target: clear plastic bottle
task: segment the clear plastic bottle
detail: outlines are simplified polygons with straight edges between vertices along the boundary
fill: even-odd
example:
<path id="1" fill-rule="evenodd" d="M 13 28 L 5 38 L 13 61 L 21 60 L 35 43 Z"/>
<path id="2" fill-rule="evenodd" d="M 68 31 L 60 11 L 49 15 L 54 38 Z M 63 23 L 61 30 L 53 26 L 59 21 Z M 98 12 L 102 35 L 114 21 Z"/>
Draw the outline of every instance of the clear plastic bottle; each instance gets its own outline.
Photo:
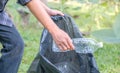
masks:
<path id="1" fill-rule="evenodd" d="M 97 42 L 96 40 L 89 38 L 76 38 L 72 39 L 72 41 L 75 47 L 75 51 L 78 53 L 93 53 L 99 48 L 103 47 L 103 43 L 101 42 Z M 60 50 L 55 43 L 54 41 L 53 44 L 52 50 L 55 52 L 63 52 L 63 51 Z M 68 50 L 64 51 L 65 52 L 70 50 Z"/>
<path id="2" fill-rule="evenodd" d="M 74 38 L 76 39 L 72 39 L 73 43 L 75 47 L 75 51 L 78 53 L 94 53 L 98 48 L 102 48 L 103 47 L 103 43 L 101 42 L 97 42 L 96 40 L 89 38 Z"/>

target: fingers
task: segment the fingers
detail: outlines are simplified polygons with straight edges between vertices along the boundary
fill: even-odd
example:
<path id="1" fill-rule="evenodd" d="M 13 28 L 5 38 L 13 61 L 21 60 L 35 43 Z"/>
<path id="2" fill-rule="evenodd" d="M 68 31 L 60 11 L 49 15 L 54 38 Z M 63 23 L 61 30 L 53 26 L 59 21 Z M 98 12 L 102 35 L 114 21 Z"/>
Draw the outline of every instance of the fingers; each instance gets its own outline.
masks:
<path id="1" fill-rule="evenodd" d="M 68 37 L 68 42 L 67 42 L 70 48 L 68 49 L 73 50 L 74 50 L 75 47 L 74 46 L 71 39 L 69 38 Z"/>
<path id="2" fill-rule="evenodd" d="M 57 31 L 57 33 L 53 34 L 52 35 L 52 36 L 57 45 L 62 51 L 69 50 L 74 50 L 74 46 L 71 39 L 67 33 L 61 30 Z"/>
<path id="3" fill-rule="evenodd" d="M 66 51 L 67 49 L 67 47 L 63 44 L 62 44 L 59 46 L 62 51 Z"/>
<path id="4" fill-rule="evenodd" d="M 62 52 L 63 51 L 69 50 L 70 47 L 69 46 L 67 42 L 66 41 L 62 42 L 64 43 L 58 44 L 58 46 Z M 65 44 L 65 42 L 66 42 L 66 43 Z"/>
<path id="5" fill-rule="evenodd" d="M 65 40 L 60 44 L 58 44 L 58 48 L 59 47 L 61 51 L 72 50 L 74 50 L 74 45 L 73 47 L 72 41 L 68 40 L 70 41 L 68 43 L 67 40 Z"/>
<path id="6" fill-rule="evenodd" d="M 64 16 L 64 14 L 60 11 L 56 10 L 52 10 L 51 14 L 49 15 L 59 15 Z"/>
<path id="7" fill-rule="evenodd" d="M 64 16 L 64 14 L 60 11 L 56 11 L 58 15 Z"/>
<path id="8" fill-rule="evenodd" d="M 70 47 L 67 41 L 64 41 L 64 44 L 67 49 L 70 49 Z"/>
<path id="9" fill-rule="evenodd" d="M 74 46 L 71 39 L 68 35 L 69 34 L 64 35 L 66 36 L 64 40 L 63 40 L 61 44 L 61 48 L 65 51 L 66 50 L 74 50 Z"/>
<path id="10" fill-rule="evenodd" d="M 72 44 L 72 40 L 69 38 L 67 38 L 67 39 L 63 41 L 63 44 L 62 42 L 60 46 L 62 46 L 59 48 L 62 48 L 62 51 L 69 50 L 74 50 L 74 45 Z"/>
<path id="11" fill-rule="evenodd" d="M 62 51 L 64 51 L 61 45 L 58 45 L 59 49 Z"/>

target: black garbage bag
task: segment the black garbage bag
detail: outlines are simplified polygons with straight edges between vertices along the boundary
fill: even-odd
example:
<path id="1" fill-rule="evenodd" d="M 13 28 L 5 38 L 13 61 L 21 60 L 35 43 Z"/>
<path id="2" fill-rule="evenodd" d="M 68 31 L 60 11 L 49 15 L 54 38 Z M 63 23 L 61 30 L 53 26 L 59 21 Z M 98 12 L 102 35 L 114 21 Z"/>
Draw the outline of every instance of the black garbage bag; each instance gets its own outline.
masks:
<path id="1" fill-rule="evenodd" d="M 99 71 L 96 64 L 95 60 L 92 53 L 77 53 L 73 50 L 74 51 L 60 52 L 54 52 L 52 49 L 53 44 L 53 40 L 51 34 L 47 31 L 49 30 L 44 29 L 42 33 L 42 35 L 40 43 L 40 52 L 39 52 L 34 60 L 31 65 L 27 73 L 99 73 Z M 57 26 L 63 30 L 68 33 L 68 35 L 72 38 L 83 38 L 82 34 L 81 33 L 73 20 L 69 15 L 62 16 L 56 15 L 58 16 L 53 16 L 51 17 L 53 20 L 57 25 Z"/>

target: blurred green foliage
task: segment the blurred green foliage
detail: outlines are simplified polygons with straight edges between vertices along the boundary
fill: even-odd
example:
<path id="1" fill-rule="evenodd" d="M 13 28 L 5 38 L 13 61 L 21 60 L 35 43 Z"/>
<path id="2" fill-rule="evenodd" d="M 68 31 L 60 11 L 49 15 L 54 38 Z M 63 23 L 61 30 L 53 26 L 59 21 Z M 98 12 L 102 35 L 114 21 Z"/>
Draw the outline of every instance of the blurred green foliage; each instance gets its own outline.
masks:
<path id="1" fill-rule="evenodd" d="M 117 16 L 113 25 L 114 26 L 109 29 L 103 29 L 95 31 L 91 34 L 94 34 L 92 35 L 99 39 L 105 42 L 110 43 L 119 43 L 120 45 L 120 31 L 119 33 L 120 25 L 120 14 L 118 15 Z"/>
<path id="2" fill-rule="evenodd" d="M 104 42 L 116 43 L 120 43 L 120 38 L 116 37 L 118 34 L 120 34 L 119 32 L 120 24 L 119 26 L 120 22 L 120 18 L 119 18 L 115 20 L 115 18 L 119 16 L 120 12 L 120 1 L 118 0 L 91 0 L 71 0 L 65 1 L 63 0 L 63 2 L 62 7 L 63 7 L 62 11 L 63 11 L 68 14 L 69 14 L 74 18 L 76 22 L 80 27 L 81 30 L 87 32 L 92 33 L 94 30 L 94 34 L 91 35 L 95 37 L 98 39 L 103 41 Z M 111 30 L 107 32 L 111 32 L 113 30 L 113 32 L 114 33 L 111 33 L 112 37 L 101 29 L 109 29 L 107 28 L 113 29 Z M 59 9 L 59 5 L 57 8 L 57 6 L 54 8 Z M 99 34 L 102 33 L 103 35 Z M 115 33 L 117 35 L 114 35 Z M 107 38 L 111 37 L 110 38 L 110 39 Z M 95 31 L 98 30 L 100 31 Z M 114 30 L 113 28 L 114 26 Z M 104 34 L 104 38 L 103 36 Z M 114 36 L 115 36 L 114 38 L 113 36 Z"/>

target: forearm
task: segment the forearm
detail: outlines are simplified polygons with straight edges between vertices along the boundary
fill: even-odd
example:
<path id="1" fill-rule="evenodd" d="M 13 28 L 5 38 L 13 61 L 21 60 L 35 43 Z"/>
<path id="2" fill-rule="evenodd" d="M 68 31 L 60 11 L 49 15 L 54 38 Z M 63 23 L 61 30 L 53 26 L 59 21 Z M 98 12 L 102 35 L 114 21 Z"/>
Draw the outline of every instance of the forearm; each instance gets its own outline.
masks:
<path id="1" fill-rule="evenodd" d="M 27 3 L 27 6 L 31 11 L 34 15 L 43 25 L 51 34 L 53 39 L 61 50 L 68 50 L 66 49 L 73 50 L 74 49 L 74 45 L 73 45 L 71 40 L 67 33 L 66 33 L 62 30 L 58 28 L 56 24 L 54 23 L 50 17 L 50 15 L 49 16 L 46 10 L 46 7 L 45 9 L 40 0 L 31 0 L 31 1 Z M 55 14 L 65 15 L 58 11 L 54 11 L 50 13 L 52 14 L 51 15 L 57 15 Z"/>
<path id="2" fill-rule="evenodd" d="M 43 3 L 39 0 L 34 0 L 30 1 L 27 5 L 27 6 L 34 15 L 43 25 L 46 29 L 49 29 L 47 30 L 51 33 L 54 33 L 52 32 L 56 29 L 57 31 L 58 28 L 54 22 L 52 20 L 46 11 L 41 4 Z M 53 28 L 54 28 L 54 29 L 53 30 Z"/>
<path id="3" fill-rule="evenodd" d="M 49 15 L 50 11 L 50 8 L 48 7 L 41 1 L 41 4 L 47 12 Z"/>

